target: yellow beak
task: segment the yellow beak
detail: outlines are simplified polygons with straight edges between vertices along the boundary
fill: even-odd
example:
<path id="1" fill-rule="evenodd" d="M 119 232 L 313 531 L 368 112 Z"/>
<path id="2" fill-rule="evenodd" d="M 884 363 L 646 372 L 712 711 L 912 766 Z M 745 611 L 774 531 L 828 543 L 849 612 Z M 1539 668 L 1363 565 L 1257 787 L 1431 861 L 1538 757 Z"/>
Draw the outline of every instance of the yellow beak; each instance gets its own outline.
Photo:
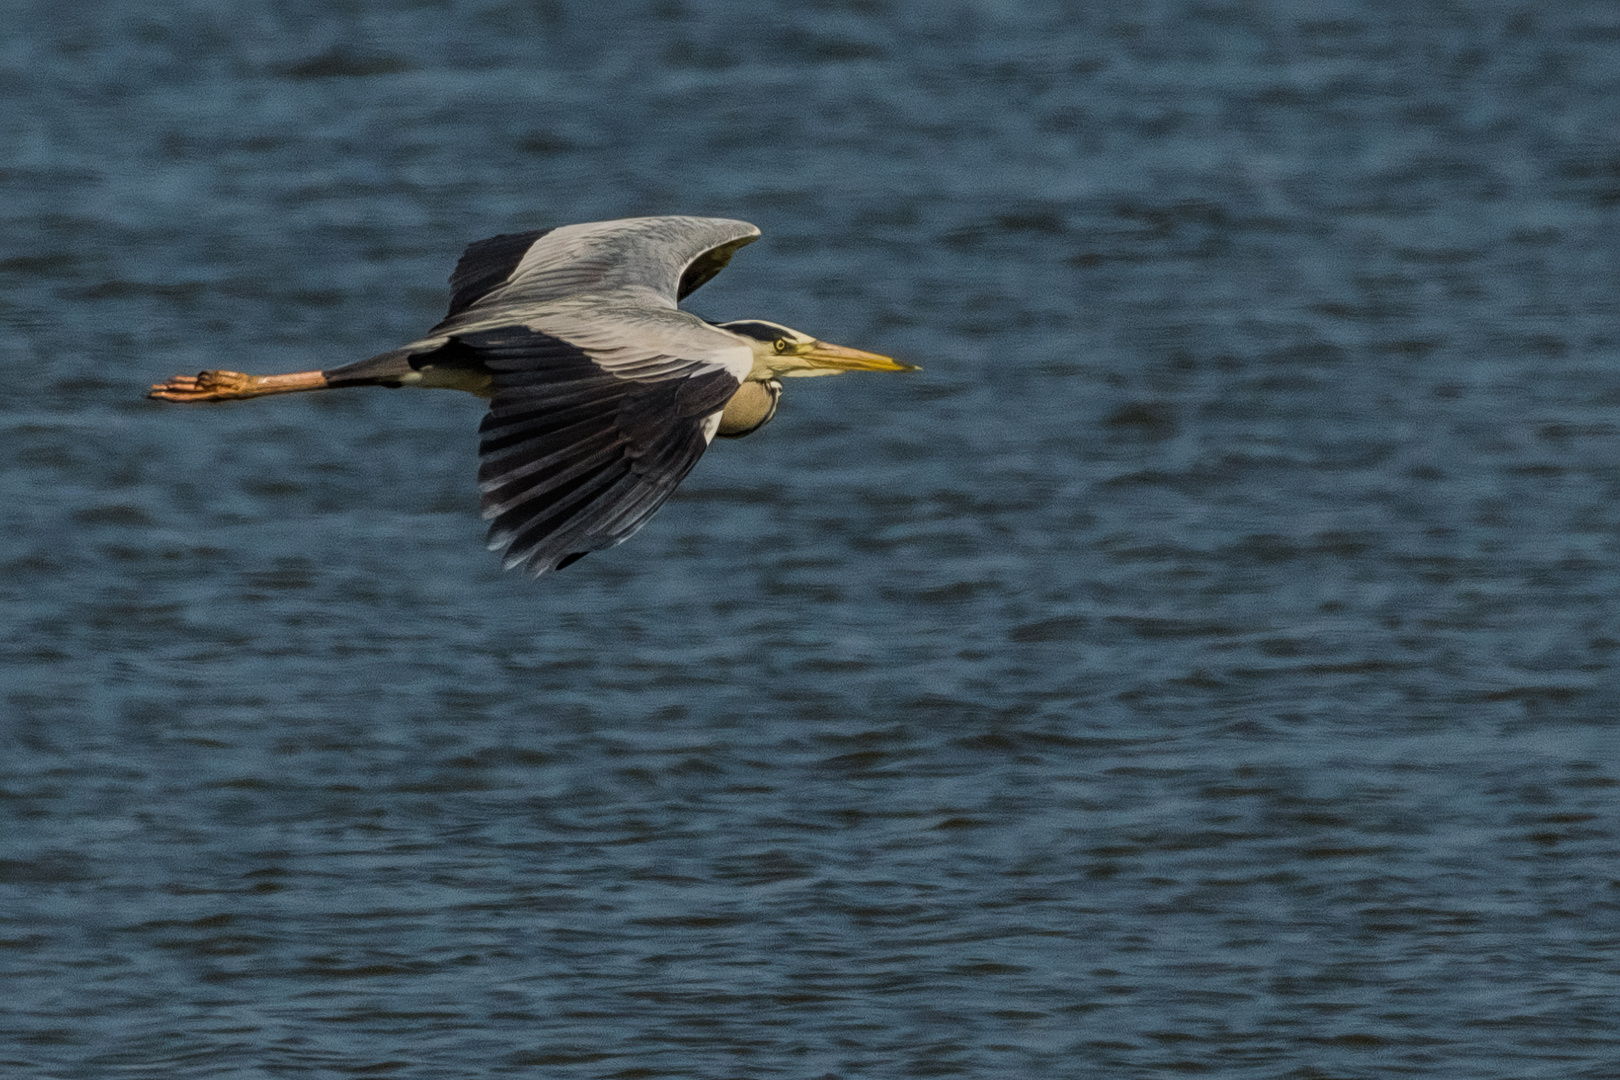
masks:
<path id="1" fill-rule="evenodd" d="M 862 370 L 873 371 L 911 371 L 920 369 L 914 365 L 903 363 L 881 355 L 819 341 L 798 352 L 798 356 L 814 367 L 846 371 Z"/>

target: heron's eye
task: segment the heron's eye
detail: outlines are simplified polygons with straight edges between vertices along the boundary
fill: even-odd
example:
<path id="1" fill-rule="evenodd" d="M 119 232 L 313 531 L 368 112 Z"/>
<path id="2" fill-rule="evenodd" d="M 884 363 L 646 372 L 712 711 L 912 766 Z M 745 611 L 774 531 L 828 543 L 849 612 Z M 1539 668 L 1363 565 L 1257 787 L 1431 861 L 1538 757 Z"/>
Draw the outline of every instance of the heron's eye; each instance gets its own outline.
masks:
<path id="1" fill-rule="evenodd" d="M 788 352 L 791 346 L 791 342 L 785 338 L 778 338 L 774 343 L 774 350 L 779 355 Z"/>

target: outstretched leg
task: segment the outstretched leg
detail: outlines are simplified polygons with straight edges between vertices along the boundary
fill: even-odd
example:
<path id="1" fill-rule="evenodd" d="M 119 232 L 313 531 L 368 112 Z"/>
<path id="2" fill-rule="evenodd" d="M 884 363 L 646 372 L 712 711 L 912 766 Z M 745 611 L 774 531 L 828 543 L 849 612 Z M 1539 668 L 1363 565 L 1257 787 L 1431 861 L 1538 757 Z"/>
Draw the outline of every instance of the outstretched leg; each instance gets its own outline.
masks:
<path id="1" fill-rule="evenodd" d="M 194 402 L 248 398 L 273 394 L 322 389 L 330 384 L 322 371 L 301 372 L 277 375 L 257 376 L 230 371 L 208 370 L 193 376 L 174 376 L 164 383 L 152 385 L 148 397 L 177 402 Z"/>

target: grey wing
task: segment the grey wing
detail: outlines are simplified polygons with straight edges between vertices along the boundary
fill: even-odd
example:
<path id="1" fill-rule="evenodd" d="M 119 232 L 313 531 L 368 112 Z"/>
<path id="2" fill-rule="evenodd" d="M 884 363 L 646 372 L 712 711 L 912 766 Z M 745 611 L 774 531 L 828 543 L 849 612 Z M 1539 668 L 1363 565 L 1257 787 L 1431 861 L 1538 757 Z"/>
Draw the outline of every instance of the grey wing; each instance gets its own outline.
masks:
<path id="1" fill-rule="evenodd" d="M 721 409 L 740 385 L 737 376 L 708 362 L 658 365 L 657 377 L 633 379 L 614 374 L 578 345 L 534 329 L 516 326 L 455 336 L 452 347 L 470 349 L 493 376 L 496 391 L 481 428 L 479 480 L 483 515 L 492 522 L 487 545 L 503 552 L 506 568 L 524 565 L 533 576 L 565 566 L 590 552 L 619 544 L 640 528 L 684 479 L 708 445 Z"/>
<path id="2" fill-rule="evenodd" d="M 452 277 L 452 301 L 446 319 L 435 329 L 452 330 L 455 325 L 486 324 L 503 312 L 548 303 L 579 294 L 635 291 L 639 302 L 669 308 L 720 271 L 736 251 L 759 236 L 758 227 L 731 219 L 665 216 L 577 224 L 528 233 L 505 234 L 470 245 Z"/>

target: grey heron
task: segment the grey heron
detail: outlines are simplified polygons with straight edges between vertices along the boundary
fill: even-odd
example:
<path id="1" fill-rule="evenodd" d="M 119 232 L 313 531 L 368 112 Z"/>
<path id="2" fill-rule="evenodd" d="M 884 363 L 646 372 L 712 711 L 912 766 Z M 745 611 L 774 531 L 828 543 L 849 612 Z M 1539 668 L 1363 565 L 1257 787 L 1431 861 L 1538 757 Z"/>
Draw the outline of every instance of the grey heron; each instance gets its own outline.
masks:
<path id="1" fill-rule="evenodd" d="M 837 346 L 762 319 L 713 324 L 678 308 L 678 302 L 722 270 L 736 251 L 761 235 L 753 224 L 729 219 L 665 216 L 588 223 L 496 236 L 468 246 L 451 276 L 449 313 L 421 340 L 333 369 L 258 376 L 215 369 L 153 385 L 148 396 L 171 402 L 204 402 L 356 386 L 446 388 L 471 392 L 491 402 L 481 425 L 479 484 L 482 513 L 491 522 L 487 546 L 504 553 L 504 566 L 539 575 L 630 538 L 667 499 L 715 437 L 741 437 L 759 429 L 774 416 L 784 378 L 826 375 L 852 370 L 903 371 L 914 367 L 875 353 Z"/>

